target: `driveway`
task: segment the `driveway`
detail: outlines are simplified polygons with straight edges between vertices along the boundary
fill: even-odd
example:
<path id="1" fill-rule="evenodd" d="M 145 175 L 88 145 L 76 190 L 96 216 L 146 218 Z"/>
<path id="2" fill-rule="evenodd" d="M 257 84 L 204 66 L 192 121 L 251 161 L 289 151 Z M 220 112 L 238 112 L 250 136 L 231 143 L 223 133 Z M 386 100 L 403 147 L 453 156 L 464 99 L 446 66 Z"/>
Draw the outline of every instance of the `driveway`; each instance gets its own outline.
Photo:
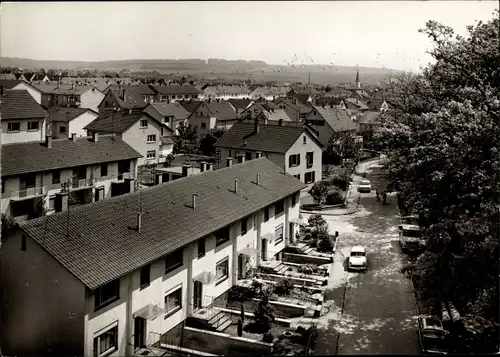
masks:
<path id="1" fill-rule="evenodd" d="M 384 206 L 381 202 L 377 202 L 375 192 L 362 194 L 359 203 L 359 209 L 355 214 L 338 216 L 322 216 L 328 221 L 330 232 L 339 231 L 339 237 L 335 259 L 326 294 L 326 300 L 333 300 L 333 305 L 325 316 L 321 317 L 318 326 L 318 338 L 314 354 L 338 354 L 342 355 L 355 354 L 420 354 L 416 329 L 416 312 L 415 301 L 411 282 L 400 273 L 405 256 L 401 253 L 398 241 L 397 225 L 399 224 L 397 217 L 398 211 L 395 197 L 390 197 L 390 204 Z M 346 271 L 347 259 L 351 247 L 358 244 L 367 247 L 369 264 L 367 273 L 354 273 Z M 372 185 L 380 188 L 385 187 L 377 165 L 366 165 L 366 179 L 372 180 Z M 356 176 L 354 180 L 355 184 L 361 180 L 362 176 Z"/>

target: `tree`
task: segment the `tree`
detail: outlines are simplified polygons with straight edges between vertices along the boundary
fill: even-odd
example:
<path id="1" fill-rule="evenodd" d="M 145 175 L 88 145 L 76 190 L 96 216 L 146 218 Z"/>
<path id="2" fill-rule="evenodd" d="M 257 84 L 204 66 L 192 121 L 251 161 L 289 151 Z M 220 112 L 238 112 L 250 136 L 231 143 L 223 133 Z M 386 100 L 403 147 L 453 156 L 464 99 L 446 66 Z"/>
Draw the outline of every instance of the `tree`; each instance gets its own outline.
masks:
<path id="1" fill-rule="evenodd" d="M 193 154 L 197 145 L 197 139 L 196 128 L 194 128 L 189 124 L 185 124 L 181 122 L 178 126 L 176 130 L 178 134 L 173 136 L 174 145 L 173 152 L 176 154 L 180 153 L 185 154 Z"/>
<path id="2" fill-rule="evenodd" d="M 323 181 L 319 181 L 315 183 L 314 183 L 313 187 L 307 192 L 312 196 L 313 200 L 316 205 L 320 205 L 325 199 L 328 192 L 328 188 Z"/>
<path id="3" fill-rule="evenodd" d="M 326 220 L 323 218 L 321 214 L 314 214 L 309 217 L 308 222 L 309 225 L 317 228 L 321 226 L 323 226 L 327 224 Z"/>
<path id="4" fill-rule="evenodd" d="M 259 301 L 258 305 L 255 309 L 254 314 L 255 323 L 262 332 L 266 333 L 272 328 L 272 324 L 275 320 L 274 312 L 272 307 L 269 303 L 269 299 L 267 295 L 264 295 L 260 301 Z"/>
<path id="5" fill-rule="evenodd" d="M 468 37 L 454 36 L 453 29 L 430 20 L 422 31 L 434 42 L 434 48 L 430 53 L 435 60 L 419 75 L 404 75 L 390 85 L 392 108 L 381 115 L 382 126 L 375 133 L 375 139 L 384 143 L 389 155 L 383 169 L 388 179 L 398 186 L 401 199 L 405 206 L 421 216 L 425 227 L 424 234 L 428 241 L 427 250 L 415 265 L 414 277 L 419 281 L 419 293 L 426 298 L 451 300 L 453 296 L 459 296 L 460 309 L 479 311 L 486 317 L 498 322 L 498 278 L 499 264 L 498 253 L 500 172 L 499 151 L 500 129 L 498 122 L 500 115 L 499 28 L 498 11 L 493 20 L 467 27 Z"/>
<path id="6" fill-rule="evenodd" d="M 356 159 L 359 157 L 361 148 L 361 143 L 356 141 L 354 137 L 346 133 L 340 132 L 334 132 L 330 137 L 327 146 L 326 153 L 330 156 L 334 157 L 338 157 L 342 160 L 352 158 Z"/>

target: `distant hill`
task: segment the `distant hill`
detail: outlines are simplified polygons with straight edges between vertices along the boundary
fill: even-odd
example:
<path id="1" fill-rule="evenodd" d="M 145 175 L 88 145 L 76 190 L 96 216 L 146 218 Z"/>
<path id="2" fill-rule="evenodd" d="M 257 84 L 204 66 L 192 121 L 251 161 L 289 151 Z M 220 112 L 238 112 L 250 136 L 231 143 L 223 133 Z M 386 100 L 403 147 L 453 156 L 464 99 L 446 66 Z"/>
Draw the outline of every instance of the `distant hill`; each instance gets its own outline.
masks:
<path id="1" fill-rule="evenodd" d="M 119 71 L 123 70 L 136 71 L 156 71 L 162 73 L 175 73 L 185 75 L 214 75 L 237 79 L 251 78 L 258 82 L 272 81 L 307 82 L 310 74 L 311 82 L 323 85 L 340 82 L 353 82 L 356 75 L 356 67 L 343 66 L 309 65 L 298 67 L 285 67 L 277 65 L 271 65 L 261 61 L 229 60 L 215 58 L 206 60 L 200 59 L 157 59 L 153 60 L 139 59 L 103 61 L 96 62 L 70 61 L 36 60 L 21 58 L 0 57 L 0 67 L 17 67 L 25 69 L 42 68 L 47 69 L 76 70 L 91 69 Z M 360 67 L 361 83 L 372 84 L 382 81 L 390 75 L 400 71 L 378 68 Z"/>

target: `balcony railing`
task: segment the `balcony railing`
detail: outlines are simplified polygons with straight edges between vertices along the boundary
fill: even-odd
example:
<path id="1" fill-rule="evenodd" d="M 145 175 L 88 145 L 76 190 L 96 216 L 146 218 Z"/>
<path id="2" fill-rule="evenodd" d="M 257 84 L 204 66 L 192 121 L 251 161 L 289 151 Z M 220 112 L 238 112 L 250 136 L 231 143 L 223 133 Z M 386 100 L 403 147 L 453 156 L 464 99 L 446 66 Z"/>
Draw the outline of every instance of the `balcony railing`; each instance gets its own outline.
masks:
<path id="1" fill-rule="evenodd" d="M 83 179 L 73 178 L 71 182 L 71 184 L 70 189 L 74 189 L 81 188 L 91 187 L 95 185 L 96 180 L 92 178 L 93 179 Z"/>
<path id="2" fill-rule="evenodd" d="M 5 199 L 6 197 L 11 198 L 28 198 L 32 196 L 42 195 L 46 193 L 46 189 L 45 185 L 40 187 L 33 187 L 27 188 L 23 190 L 14 190 L 7 192 L 7 194 L 3 193 L 5 194 L 2 195 Z"/>
<path id="3" fill-rule="evenodd" d="M 122 182 L 123 181 L 127 179 L 134 179 L 134 177 L 133 173 L 129 172 L 122 172 L 124 173 L 119 173 L 114 181 Z"/>

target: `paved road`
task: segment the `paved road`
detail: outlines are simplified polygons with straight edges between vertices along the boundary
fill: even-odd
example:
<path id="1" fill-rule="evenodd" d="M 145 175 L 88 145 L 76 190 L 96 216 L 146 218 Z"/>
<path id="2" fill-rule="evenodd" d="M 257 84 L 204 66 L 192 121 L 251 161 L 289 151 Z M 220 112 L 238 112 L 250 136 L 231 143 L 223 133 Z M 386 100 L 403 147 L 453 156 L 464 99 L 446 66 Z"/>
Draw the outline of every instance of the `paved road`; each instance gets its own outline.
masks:
<path id="1" fill-rule="evenodd" d="M 415 355 L 420 353 L 416 329 L 416 308 L 411 282 L 399 272 L 405 258 L 400 251 L 397 234 L 398 212 L 395 197 L 390 197 L 391 201 L 387 207 L 376 201 L 376 194 L 361 194 L 359 211 L 351 215 L 339 216 L 324 216 L 328 223 L 331 231 L 339 231 L 339 238 L 335 260 L 326 295 L 326 300 L 333 300 L 334 304 L 329 313 L 320 319 L 318 336 L 315 354 L 404 354 Z M 364 245 L 368 249 L 369 268 L 366 273 L 347 273 L 346 267 L 349 248 L 356 244 Z M 381 188 L 384 183 L 378 172 L 376 165 L 368 165 L 366 177 Z M 357 176 L 355 183 L 363 178 Z"/>

